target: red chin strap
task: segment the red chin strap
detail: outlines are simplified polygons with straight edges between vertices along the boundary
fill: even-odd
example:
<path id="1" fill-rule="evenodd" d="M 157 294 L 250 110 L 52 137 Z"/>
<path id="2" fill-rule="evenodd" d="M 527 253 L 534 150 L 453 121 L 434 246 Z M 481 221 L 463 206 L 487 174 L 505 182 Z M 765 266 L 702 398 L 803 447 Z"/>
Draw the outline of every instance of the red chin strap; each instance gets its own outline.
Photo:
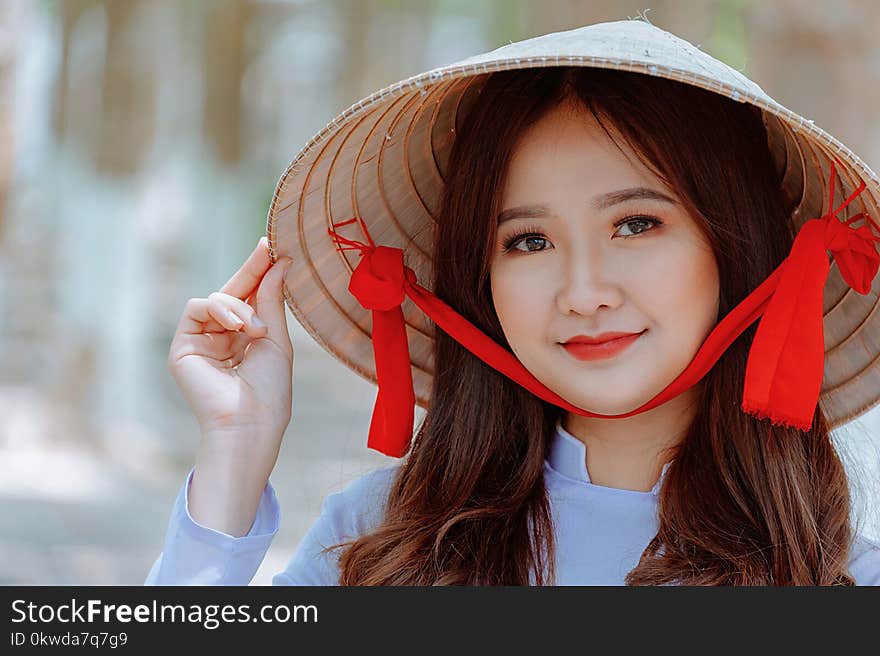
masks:
<path id="1" fill-rule="evenodd" d="M 880 265 L 880 257 L 874 244 L 880 240 L 872 231 L 873 219 L 863 212 L 842 223 L 836 215 L 865 189 L 864 181 L 837 209 L 833 208 L 836 168 L 831 162 L 829 211 L 822 217 L 808 220 L 799 230 L 789 255 L 758 287 L 724 317 L 710 333 L 687 368 L 653 399 L 629 413 L 608 416 L 577 408 L 543 385 L 510 353 L 418 283 L 413 270 L 403 264 L 403 250 L 374 244 L 362 219 L 358 217 L 332 225 L 337 227 L 358 221 L 369 243 L 347 239 L 328 228 L 338 250 L 359 250 L 361 259 L 352 274 L 348 289 L 372 315 L 372 338 L 379 391 L 371 419 L 367 446 L 391 457 L 404 456 L 412 438 L 415 402 L 407 337 L 401 305 L 407 295 L 436 325 L 480 359 L 542 399 L 577 415 L 600 418 L 625 418 L 650 410 L 686 391 L 703 378 L 732 342 L 763 314 L 750 350 L 745 377 L 742 410 L 750 415 L 804 431 L 810 429 L 819 397 L 824 368 L 823 291 L 831 265 L 825 251 L 830 251 L 846 283 L 859 294 L 867 294 Z M 863 216 L 869 223 L 857 229 L 850 225 Z"/>

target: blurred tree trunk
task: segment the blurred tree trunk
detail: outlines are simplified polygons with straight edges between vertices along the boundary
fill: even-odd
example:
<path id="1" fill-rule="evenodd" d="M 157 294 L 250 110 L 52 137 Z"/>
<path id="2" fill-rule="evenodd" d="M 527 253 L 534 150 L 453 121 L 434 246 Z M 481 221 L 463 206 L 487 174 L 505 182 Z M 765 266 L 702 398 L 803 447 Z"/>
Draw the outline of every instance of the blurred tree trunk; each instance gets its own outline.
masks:
<path id="1" fill-rule="evenodd" d="M 845 0 L 829 4 L 799 2 L 795 0 L 779 0 L 773 3 L 755 3 L 747 12 L 749 45 L 752 56 L 750 75 L 776 100 L 815 123 L 861 154 L 876 171 L 880 163 L 880 125 L 877 120 L 880 104 L 880 48 L 877 38 L 880 28 L 880 3 Z"/>
<path id="2" fill-rule="evenodd" d="M 376 74 L 379 67 L 375 65 L 377 57 L 370 57 L 368 40 L 371 21 L 375 19 L 377 9 L 375 0 L 364 0 L 344 3 L 340 11 L 343 32 L 342 41 L 345 65 L 341 69 L 336 91 L 341 101 L 338 108 L 342 111 L 355 101 L 373 90 L 372 80 Z M 365 67 L 372 79 L 365 79 Z"/>
<path id="3" fill-rule="evenodd" d="M 241 96 L 242 82 L 248 59 L 245 50 L 245 31 L 248 24 L 247 20 L 253 9 L 249 0 L 226 0 L 208 4 L 203 42 L 204 89 L 203 120 L 204 139 L 211 146 L 220 163 L 231 164 L 238 162 L 242 156 L 242 101 Z"/>
<path id="4" fill-rule="evenodd" d="M 98 170 L 113 174 L 133 174 L 139 169 L 153 139 L 156 101 L 155 57 L 153 53 L 159 36 L 153 32 L 151 22 L 141 20 L 150 7 L 146 0 L 104 0 L 103 4 L 106 14 L 106 53 L 103 69 L 103 86 L 101 92 L 101 120 L 95 156 Z"/>
<path id="5" fill-rule="evenodd" d="M 60 143 L 75 137 L 98 171 L 114 174 L 131 174 L 138 170 L 153 136 L 156 80 L 153 53 L 156 35 L 151 32 L 149 21 L 142 20 L 145 10 L 151 7 L 143 0 L 66 0 L 59 3 L 61 30 L 61 53 L 52 116 L 53 130 Z M 99 35 L 79 29 L 85 16 L 95 17 L 95 10 L 102 12 L 104 19 L 86 27 L 104 26 L 104 33 Z M 75 48 L 88 55 L 74 62 L 71 55 Z M 101 60 L 93 61 L 98 52 L 96 45 L 102 43 L 104 47 Z"/>
<path id="6" fill-rule="evenodd" d="M 63 141 L 70 129 L 69 109 L 71 102 L 70 96 L 71 90 L 71 60 L 70 56 L 75 29 L 80 18 L 93 8 L 99 4 L 97 0 L 68 0 L 59 4 L 60 14 L 61 40 L 61 54 L 57 79 L 57 83 L 54 88 L 54 97 L 52 117 L 53 130 L 58 140 Z"/>
<path id="7" fill-rule="evenodd" d="M 0 8 L 0 32 L 6 32 L 0 42 L 0 243 L 4 242 L 6 223 L 5 218 L 7 201 L 12 175 L 12 160 L 14 145 L 13 122 L 14 78 L 17 50 L 20 46 L 17 37 L 17 9 L 15 5 L 2 4 Z"/>

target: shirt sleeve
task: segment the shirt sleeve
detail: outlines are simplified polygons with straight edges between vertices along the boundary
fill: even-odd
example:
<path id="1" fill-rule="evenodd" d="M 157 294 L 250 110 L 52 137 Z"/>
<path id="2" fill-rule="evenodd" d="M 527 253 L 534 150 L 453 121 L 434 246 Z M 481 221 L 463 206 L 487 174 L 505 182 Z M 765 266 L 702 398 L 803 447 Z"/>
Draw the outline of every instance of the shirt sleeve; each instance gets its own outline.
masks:
<path id="1" fill-rule="evenodd" d="M 154 563 L 143 585 L 247 585 L 253 578 L 280 526 L 280 507 L 273 487 L 267 483 L 260 500 L 252 527 L 245 536 L 235 537 L 199 524 L 190 515 L 188 505 L 188 494 L 195 467 L 190 471 L 174 503 L 165 537 L 163 550 Z"/>
<path id="2" fill-rule="evenodd" d="M 343 489 L 325 496 L 319 516 L 302 538 L 284 571 L 274 574 L 271 585 L 338 586 L 340 577 L 338 561 L 341 549 L 323 551 L 327 547 L 354 539 L 374 529 L 382 519 L 387 501 L 388 492 L 400 465 L 392 466 L 372 471 L 354 480 Z"/>
<path id="3" fill-rule="evenodd" d="M 854 542 L 849 565 L 850 572 L 858 586 L 880 586 L 880 542 L 859 535 Z"/>

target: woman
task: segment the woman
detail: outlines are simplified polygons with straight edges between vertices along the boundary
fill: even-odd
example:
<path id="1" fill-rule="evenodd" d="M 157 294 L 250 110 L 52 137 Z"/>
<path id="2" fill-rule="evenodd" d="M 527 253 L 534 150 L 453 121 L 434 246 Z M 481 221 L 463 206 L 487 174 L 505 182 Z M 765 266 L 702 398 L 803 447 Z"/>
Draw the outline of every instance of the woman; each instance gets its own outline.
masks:
<path id="1" fill-rule="evenodd" d="M 722 318 L 739 309 L 793 251 L 797 228 L 792 219 L 796 199 L 784 195 L 760 109 L 689 84 L 649 75 L 581 66 L 547 66 L 490 72 L 455 126 L 431 243 L 433 300 L 418 293 L 411 270 L 407 293 L 437 322 L 428 412 L 403 463 L 370 473 L 325 500 L 322 512 L 274 583 L 331 585 L 570 584 L 826 585 L 880 584 L 880 548 L 851 525 L 848 482 L 821 406 L 800 428 L 790 415 L 739 411 L 757 327 L 743 326 L 699 377 L 688 379 Z M 248 583 L 278 528 L 278 505 L 268 481 L 289 416 L 292 355 L 282 303 L 285 257 L 274 263 L 263 241 L 221 292 L 189 302 L 171 349 L 169 365 L 203 428 L 197 461 L 175 504 L 164 550 L 146 583 Z M 401 457 L 406 451 L 412 381 L 393 375 L 399 300 L 368 298 L 362 267 L 352 275 L 351 292 L 372 315 L 379 397 L 370 432 L 370 446 Z M 379 265 L 367 220 L 335 222 L 329 232 L 337 245 L 370 256 L 372 271 Z M 508 361 L 465 325 L 473 326 L 515 358 Z M 368 244 L 343 235 L 346 224 L 364 229 Z M 405 371 L 418 357 L 404 349 Z"/>

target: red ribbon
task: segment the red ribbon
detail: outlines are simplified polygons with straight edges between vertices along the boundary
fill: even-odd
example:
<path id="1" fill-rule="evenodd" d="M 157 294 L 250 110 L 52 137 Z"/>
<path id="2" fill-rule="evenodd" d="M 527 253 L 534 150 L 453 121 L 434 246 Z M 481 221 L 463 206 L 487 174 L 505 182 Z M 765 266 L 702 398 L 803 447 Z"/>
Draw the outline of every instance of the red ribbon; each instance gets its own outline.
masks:
<path id="1" fill-rule="evenodd" d="M 328 229 L 339 250 L 359 250 L 361 259 L 351 275 L 348 289 L 372 315 L 372 334 L 378 389 L 367 446 L 392 457 L 403 457 L 412 438 L 415 402 L 407 337 L 401 304 L 407 295 L 437 326 L 486 363 L 546 401 L 578 415 L 601 418 L 624 418 L 652 409 L 695 385 L 711 368 L 729 346 L 746 328 L 763 315 L 749 353 L 742 405 L 743 411 L 778 424 L 809 430 L 819 396 L 824 367 L 823 292 L 830 266 L 825 251 L 830 250 L 847 284 L 860 294 L 867 294 L 880 265 L 880 257 L 873 243 L 879 241 L 867 224 L 855 230 L 850 224 L 867 214 L 861 213 L 842 223 L 836 215 L 865 189 L 865 182 L 839 207 L 832 210 L 835 170 L 831 163 L 829 212 L 821 218 L 808 220 L 800 229 L 788 257 L 758 287 L 717 324 L 686 369 L 659 394 L 639 408 L 621 415 L 602 415 L 577 408 L 542 384 L 510 353 L 418 283 L 413 270 L 403 264 L 403 250 L 374 244 L 363 221 L 357 217 L 333 225 L 337 227 L 358 221 L 369 243 L 348 239 Z"/>
<path id="2" fill-rule="evenodd" d="M 757 417 L 770 419 L 773 424 L 789 426 L 805 431 L 810 429 L 820 392 L 824 369 L 823 292 L 831 266 L 825 251 L 830 250 L 846 283 L 859 294 L 868 294 L 880 263 L 880 257 L 874 245 L 880 238 L 874 236 L 868 224 L 856 229 L 850 225 L 861 217 L 871 220 L 866 213 L 857 214 L 843 223 L 836 215 L 865 189 L 865 181 L 836 209 L 832 209 L 836 168 L 831 162 L 829 209 L 823 217 L 807 221 L 798 232 L 790 253 L 781 267 L 779 280 L 758 327 L 749 355 L 746 372 L 742 406 L 744 411 Z"/>

